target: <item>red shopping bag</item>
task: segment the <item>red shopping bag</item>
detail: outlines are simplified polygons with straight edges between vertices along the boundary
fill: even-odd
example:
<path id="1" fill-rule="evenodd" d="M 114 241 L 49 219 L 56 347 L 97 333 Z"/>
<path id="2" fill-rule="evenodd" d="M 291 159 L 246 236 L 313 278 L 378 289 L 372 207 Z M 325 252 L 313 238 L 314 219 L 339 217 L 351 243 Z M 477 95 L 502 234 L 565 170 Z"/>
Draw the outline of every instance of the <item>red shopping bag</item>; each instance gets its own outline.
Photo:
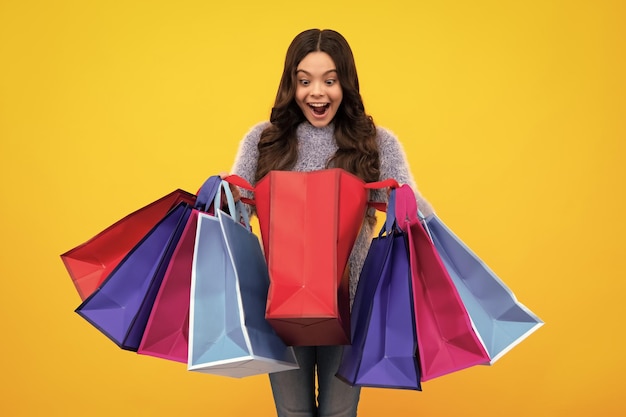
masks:
<path id="1" fill-rule="evenodd" d="M 408 234 L 408 238 L 418 345 L 422 382 L 427 380 L 476 365 L 489 363 L 489 356 L 477 335 L 467 311 L 455 286 L 426 231 L 417 217 L 417 204 L 414 192 L 406 183 L 396 191 L 396 217 L 399 227 Z"/>
<path id="2" fill-rule="evenodd" d="M 196 199 L 195 195 L 182 190 L 178 189 L 122 218 L 89 240 L 61 255 L 62 260 L 80 296 L 83 301 L 96 290 L 122 260 L 159 221 L 163 219 L 168 212 L 182 202 L 193 205 Z"/>
<path id="3" fill-rule="evenodd" d="M 239 178 L 227 177 L 227 181 L 253 191 L 262 239 L 269 271 L 270 281 L 266 311 L 266 318 L 287 345 L 333 345 L 350 343 L 349 302 L 349 273 L 347 262 L 365 216 L 368 203 L 368 189 L 398 185 L 394 179 L 367 184 L 360 178 L 341 169 L 335 168 L 310 172 L 272 171 L 259 181 L 254 189 Z"/>

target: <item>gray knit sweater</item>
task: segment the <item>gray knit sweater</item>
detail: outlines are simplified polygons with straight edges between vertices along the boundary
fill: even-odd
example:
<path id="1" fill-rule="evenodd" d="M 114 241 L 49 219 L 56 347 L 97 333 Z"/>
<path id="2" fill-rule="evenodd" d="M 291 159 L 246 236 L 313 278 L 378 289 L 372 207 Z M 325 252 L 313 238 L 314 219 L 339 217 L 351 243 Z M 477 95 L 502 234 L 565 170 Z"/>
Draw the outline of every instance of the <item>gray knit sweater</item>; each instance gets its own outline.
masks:
<path id="1" fill-rule="evenodd" d="M 337 148 L 334 136 L 334 124 L 319 129 L 304 121 L 297 129 L 298 145 L 298 158 L 293 170 L 303 172 L 325 169 L 328 161 L 334 154 Z M 434 211 L 430 205 L 419 193 L 412 175 L 403 149 L 397 138 L 390 131 L 377 126 L 377 138 L 380 160 L 380 180 L 393 178 L 401 184 L 408 183 L 416 193 L 419 208 L 426 217 Z M 263 122 L 254 126 L 241 141 L 236 159 L 230 173 L 241 176 L 253 185 L 258 159 L 258 141 L 263 130 L 268 126 L 269 122 Z M 368 222 L 364 222 L 356 241 L 349 259 L 350 273 L 350 298 L 352 303 L 354 299 L 360 273 L 374 233 L 373 227 Z M 386 192 L 382 190 L 372 190 L 369 198 L 374 201 L 386 201 Z M 243 189 L 241 194 L 246 197 L 252 197 Z"/>

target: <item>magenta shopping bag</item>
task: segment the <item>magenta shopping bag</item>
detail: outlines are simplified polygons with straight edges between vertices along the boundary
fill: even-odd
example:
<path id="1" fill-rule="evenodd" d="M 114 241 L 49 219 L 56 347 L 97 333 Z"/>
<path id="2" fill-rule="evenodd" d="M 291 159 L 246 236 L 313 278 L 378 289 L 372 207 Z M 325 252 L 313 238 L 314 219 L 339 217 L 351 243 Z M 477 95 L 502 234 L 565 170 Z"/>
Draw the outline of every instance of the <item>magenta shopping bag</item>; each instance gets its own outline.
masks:
<path id="1" fill-rule="evenodd" d="M 419 221 L 417 213 L 418 209 L 414 191 L 406 184 L 396 190 L 396 218 L 401 229 L 407 233 L 408 237 L 417 333 L 422 382 L 427 380 L 476 365 L 490 363 L 490 358 L 474 329 L 468 313 L 454 284 L 425 229 Z"/>
<path id="2" fill-rule="evenodd" d="M 198 210 L 193 210 L 171 259 L 155 301 L 140 344 L 137 353 L 185 363 L 187 362 L 189 327 L 189 303 L 191 279 L 191 272 L 198 215 Z"/>
<path id="3" fill-rule="evenodd" d="M 189 320 L 190 298 L 192 267 L 198 216 L 200 212 L 207 214 L 214 213 L 215 209 L 212 204 L 221 184 L 221 177 L 213 176 L 206 181 L 199 194 L 198 202 L 193 209 L 171 258 L 152 308 L 142 339 L 137 352 L 141 354 L 186 363 L 188 358 Z"/>

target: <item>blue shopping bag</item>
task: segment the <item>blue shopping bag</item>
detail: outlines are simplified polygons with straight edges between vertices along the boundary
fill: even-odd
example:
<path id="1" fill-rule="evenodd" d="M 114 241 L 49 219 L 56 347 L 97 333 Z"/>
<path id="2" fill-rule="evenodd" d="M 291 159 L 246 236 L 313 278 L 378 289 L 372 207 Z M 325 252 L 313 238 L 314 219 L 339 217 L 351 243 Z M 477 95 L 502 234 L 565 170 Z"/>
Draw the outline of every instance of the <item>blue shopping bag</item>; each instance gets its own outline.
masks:
<path id="1" fill-rule="evenodd" d="M 423 221 L 441 258 L 455 285 L 472 321 L 477 333 L 489 355 L 491 365 L 497 360 L 543 325 L 542 320 L 525 306 L 518 301 L 514 294 L 492 270 L 434 214 Z"/>
<path id="2" fill-rule="evenodd" d="M 230 215 L 217 208 L 215 217 L 199 213 L 192 272 L 190 313 L 188 370 L 239 378 L 253 375 L 276 372 L 298 368 L 293 348 L 286 346 L 265 319 L 265 310 L 269 285 L 269 274 L 259 241 L 250 229 L 247 211 L 241 202 L 234 203 L 228 184 L 223 181 L 222 188 L 227 197 Z M 215 202 L 222 196 L 219 192 Z"/>
<path id="3" fill-rule="evenodd" d="M 351 323 L 351 345 L 345 346 L 337 376 L 349 384 L 355 386 L 410 389 L 421 390 L 417 348 L 417 337 L 414 315 L 411 281 L 412 282 L 407 237 L 395 224 L 395 191 L 392 189 L 389 199 L 386 222 L 379 234 L 372 242 L 362 269 L 352 310 Z"/>

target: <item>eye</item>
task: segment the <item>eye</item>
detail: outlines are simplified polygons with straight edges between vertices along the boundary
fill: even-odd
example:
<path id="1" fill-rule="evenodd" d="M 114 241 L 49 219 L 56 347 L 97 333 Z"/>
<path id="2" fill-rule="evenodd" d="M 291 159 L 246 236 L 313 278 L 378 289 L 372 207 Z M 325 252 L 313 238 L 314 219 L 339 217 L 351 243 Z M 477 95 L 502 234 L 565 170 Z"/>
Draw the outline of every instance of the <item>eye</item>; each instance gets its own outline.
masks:
<path id="1" fill-rule="evenodd" d="M 310 81 L 306 79 L 301 79 L 297 81 L 303 86 L 308 86 L 310 83 Z"/>
<path id="2" fill-rule="evenodd" d="M 335 84 L 337 81 L 334 79 L 329 79 L 325 81 L 325 82 L 327 86 L 331 86 Z"/>

